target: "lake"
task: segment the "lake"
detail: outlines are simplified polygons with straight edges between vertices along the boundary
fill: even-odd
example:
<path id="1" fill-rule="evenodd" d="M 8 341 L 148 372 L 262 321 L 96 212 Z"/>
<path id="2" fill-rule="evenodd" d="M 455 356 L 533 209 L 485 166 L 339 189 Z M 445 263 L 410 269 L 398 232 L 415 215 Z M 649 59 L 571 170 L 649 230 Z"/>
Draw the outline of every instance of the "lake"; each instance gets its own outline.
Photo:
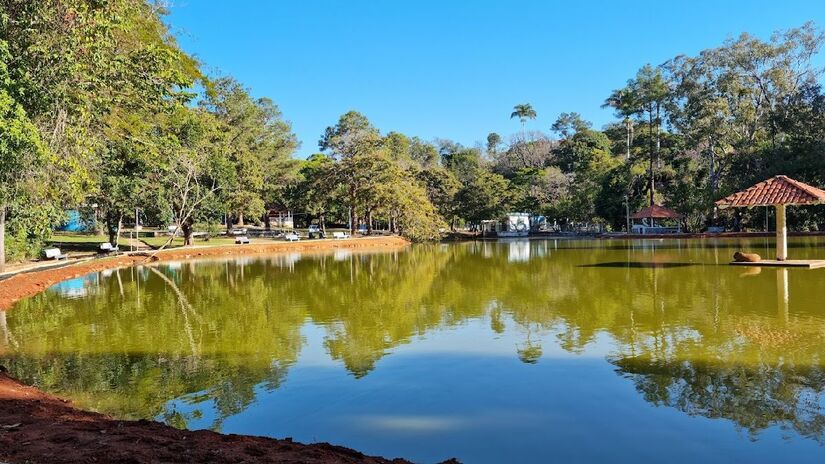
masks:
<path id="1" fill-rule="evenodd" d="M 153 418 L 178 427 L 329 442 L 372 454 L 429 462 L 454 457 L 466 463 L 578 461 L 759 462 L 825 462 L 825 270 L 733 267 L 727 264 L 736 249 L 772 256 L 772 239 L 721 239 L 717 240 L 521 240 L 415 245 L 403 251 L 293 254 L 174 263 L 101 272 L 58 284 L 0 314 L 0 361 L 17 377 L 87 408 L 130 419 Z M 795 237 L 788 246 L 791 258 L 825 259 L 825 239 Z"/>

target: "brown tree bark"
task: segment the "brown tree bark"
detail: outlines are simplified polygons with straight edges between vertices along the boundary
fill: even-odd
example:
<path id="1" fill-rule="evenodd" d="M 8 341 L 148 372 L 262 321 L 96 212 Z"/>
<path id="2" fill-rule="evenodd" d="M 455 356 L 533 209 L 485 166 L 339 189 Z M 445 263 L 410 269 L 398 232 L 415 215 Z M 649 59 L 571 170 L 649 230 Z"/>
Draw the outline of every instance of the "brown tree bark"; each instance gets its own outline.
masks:
<path id="1" fill-rule="evenodd" d="M 5 270 L 6 259 L 5 248 L 5 233 L 6 211 L 7 207 L 5 203 L 0 203 L 0 272 Z"/>
<path id="2" fill-rule="evenodd" d="M 373 210 L 372 208 L 368 208 L 366 213 L 367 229 L 367 235 L 372 235 L 373 231 L 373 223 L 372 218 Z"/>
<path id="3" fill-rule="evenodd" d="M 350 234 L 353 235 L 356 233 L 358 221 L 358 215 L 355 206 L 350 206 L 350 216 L 351 220 L 350 229 Z"/>
<path id="4" fill-rule="evenodd" d="M 193 227 L 191 219 L 181 224 L 181 229 L 183 233 L 184 239 L 184 246 L 191 246 L 193 243 L 192 237 Z"/>

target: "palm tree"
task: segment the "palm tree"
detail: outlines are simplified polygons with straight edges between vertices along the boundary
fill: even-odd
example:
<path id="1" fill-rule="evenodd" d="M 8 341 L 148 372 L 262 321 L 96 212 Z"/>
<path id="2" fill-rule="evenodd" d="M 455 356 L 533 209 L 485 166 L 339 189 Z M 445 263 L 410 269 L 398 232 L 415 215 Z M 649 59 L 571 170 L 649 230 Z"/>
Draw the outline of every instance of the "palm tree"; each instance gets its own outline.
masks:
<path id="1" fill-rule="evenodd" d="M 623 121 L 626 132 L 626 159 L 629 161 L 631 153 L 631 149 L 633 138 L 634 125 L 631 117 L 639 112 L 638 106 L 634 98 L 632 89 L 628 88 L 614 90 L 602 105 L 602 108 L 611 107 L 616 110 L 616 116 L 624 118 Z"/>
<path id="2" fill-rule="evenodd" d="M 518 104 L 514 106 L 514 110 L 509 117 L 512 118 L 518 117 L 521 123 L 522 127 L 522 133 L 524 133 L 524 128 L 525 124 L 528 119 L 534 119 L 538 116 L 536 112 L 533 108 L 532 105 L 528 103 Z"/>

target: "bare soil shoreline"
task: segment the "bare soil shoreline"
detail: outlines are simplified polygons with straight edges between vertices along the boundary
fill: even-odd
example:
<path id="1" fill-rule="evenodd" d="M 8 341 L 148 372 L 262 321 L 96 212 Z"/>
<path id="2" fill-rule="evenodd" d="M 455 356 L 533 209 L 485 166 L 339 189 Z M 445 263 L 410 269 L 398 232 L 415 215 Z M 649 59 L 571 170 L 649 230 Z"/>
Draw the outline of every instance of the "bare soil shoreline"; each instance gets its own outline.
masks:
<path id="1" fill-rule="evenodd" d="M 79 410 L 66 401 L 25 385 L 0 371 L 0 461 L 12 463 L 75 463 L 80 462 L 123 463 L 322 463 L 406 464 L 410 461 L 368 456 L 350 449 L 325 443 L 303 444 L 287 439 L 277 439 L 201 431 L 180 430 L 154 421 L 122 421 L 97 413 Z"/>
<path id="2" fill-rule="evenodd" d="M 0 462 L 21 463 L 43 462 L 56 463 L 90 462 L 113 463 L 256 463 L 409 463 L 405 460 L 367 456 L 354 450 L 325 443 L 302 444 L 290 440 L 215 433 L 210 431 L 195 431 L 181 430 L 153 421 L 121 421 L 102 414 L 76 409 L 68 402 L 21 383 L 7 375 L 0 365 Z M 404 248 L 410 243 L 398 236 L 363 239 L 311 241 L 292 243 L 273 243 L 220 247 L 178 248 L 157 253 L 150 262 L 162 262 L 287 252 L 309 252 L 334 249 L 383 250 Z M 41 292 L 53 284 L 93 272 L 147 263 L 148 253 L 82 261 L 65 266 L 21 273 L 0 281 L 0 311 L 9 310 L 17 301 Z"/>

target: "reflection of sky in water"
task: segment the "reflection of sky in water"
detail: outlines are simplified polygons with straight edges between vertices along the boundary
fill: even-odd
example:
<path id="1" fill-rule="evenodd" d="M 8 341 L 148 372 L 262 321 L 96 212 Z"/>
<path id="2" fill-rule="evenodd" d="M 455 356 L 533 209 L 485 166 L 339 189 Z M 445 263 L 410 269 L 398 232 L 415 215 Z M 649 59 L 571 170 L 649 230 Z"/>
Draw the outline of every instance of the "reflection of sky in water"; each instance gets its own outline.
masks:
<path id="1" fill-rule="evenodd" d="M 89 275 L 60 282 L 51 286 L 47 291 L 60 294 L 65 297 L 72 298 L 80 298 L 88 294 L 97 285 L 98 279 L 98 273 L 90 274 Z"/>
<path id="2" fill-rule="evenodd" d="M 52 389 L 104 410 L 151 411 L 151 416 L 193 428 L 218 428 L 224 432 L 293 437 L 301 441 L 327 441 L 386 456 L 403 456 L 425 463 L 454 456 L 465 462 L 673 461 L 678 462 L 823 462 L 825 435 L 817 424 L 825 419 L 824 373 L 825 319 L 821 304 L 823 271 L 748 272 L 725 265 L 735 249 L 759 250 L 771 243 L 760 239 L 752 242 L 509 240 L 415 247 L 404 253 L 371 254 L 342 250 L 316 255 L 290 254 L 188 262 L 103 273 L 65 282 L 11 313 L 1 329 L 14 346 L 0 338 L 0 362 L 4 347 L 28 359 L 10 365 L 44 382 L 57 382 Z M 790 250 L 799 257 L 825 257 L 825 249 L 816 240 L 799 242 Z"/>

